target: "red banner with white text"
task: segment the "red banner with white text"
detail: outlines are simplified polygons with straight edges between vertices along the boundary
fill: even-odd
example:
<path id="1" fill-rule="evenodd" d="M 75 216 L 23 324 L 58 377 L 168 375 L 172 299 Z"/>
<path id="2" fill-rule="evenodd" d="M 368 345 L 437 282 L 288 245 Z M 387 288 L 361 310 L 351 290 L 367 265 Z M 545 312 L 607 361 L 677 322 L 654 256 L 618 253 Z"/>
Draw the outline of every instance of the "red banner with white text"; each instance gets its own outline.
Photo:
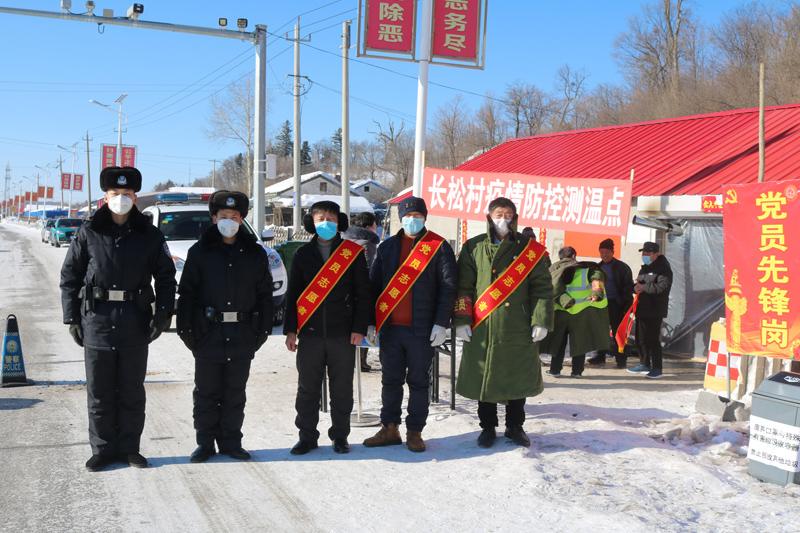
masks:
<path id="1" fill-rule="evenodd" d="M 81 174 L 74 174 L 73 185 L 73 190 L 82 191 L 83 189 L 83 177 L 85 177 Z"/>
<path id="2" fill-rule="evenodd" d="M 71 187 L 72 179 L 72 175 L 68 173 L 62 173 L 61 176 L 61 189 L 64 190 L 69 190 Z"/>
<path id="3" fill-rule="evenodd" d="M 796 228 L 800 227 L 800 180 L 724 186 L 723 213 L 727 348 L 730 353 L 800 359 L 800 233 Z"/>
<path id="4" fill-rule="evenodd" d="M 626 235 L 631 201 L 631 181 L 627 179 L 614 180 L 596 179 L 552 178 L 513 173 L 480 172 L 426 168 L 423 175 L 422 194 L 426 202 L 429 214 L 472 220 L 485 220 L 489 202 L 498 197 L 510 198 L 517 207 L 520 228 L 526 226 L 559 229 L 610 235 Z"/>

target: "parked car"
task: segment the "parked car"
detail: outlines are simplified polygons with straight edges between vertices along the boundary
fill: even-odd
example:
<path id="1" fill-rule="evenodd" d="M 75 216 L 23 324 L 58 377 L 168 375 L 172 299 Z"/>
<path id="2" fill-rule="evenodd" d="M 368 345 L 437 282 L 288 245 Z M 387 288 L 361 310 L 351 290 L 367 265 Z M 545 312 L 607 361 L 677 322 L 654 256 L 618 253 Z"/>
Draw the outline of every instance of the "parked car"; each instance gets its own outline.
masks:
<path id="1" fill-rule="evenodd" d="M 188 195 L 183 193 L 163 193 L 155 204 L 141 211 L 152 220 L 153 225 L 159 228 L 165 237 L 168 247 L 176 268 L 176 282 L 180 280 L 188 251 L 211 224 L 211 218 L 207 205 L 207 198 L 197 198 L 194 204 Z M 268 256 L 268 261 L 273 282 L 273 300 L 275 311 L 274 323 L 279 325 L 283 322 L 285 307 L 285 298 L 288 282 L 287 272 L 279 254 L 274 250 L 263 243 L 269 236 L 266 230 L 264 235 L 256 237 Z M 244 221 L 242 228 L 254 236 L 256 232 L 248 222 Z"/>
<path id="2" fill-rule="evenodd" d="M 60 218 L 55 220 L 54 224 L 50 229 L 50 244 L 56 247 L 60 247 L 61 244 L 69 244 L 71 240 L 75 237 L 77 231 L 83 223 L 83 219 L 77 218 Z"/>
<path id="3" fill-rule="evenodd" d="M 51 229 L 55 223 L 55 219 L 46 219 L 41 226 L 41 235 L 40 235 L 42 243 L 49 243 L 49 235 Z"/>

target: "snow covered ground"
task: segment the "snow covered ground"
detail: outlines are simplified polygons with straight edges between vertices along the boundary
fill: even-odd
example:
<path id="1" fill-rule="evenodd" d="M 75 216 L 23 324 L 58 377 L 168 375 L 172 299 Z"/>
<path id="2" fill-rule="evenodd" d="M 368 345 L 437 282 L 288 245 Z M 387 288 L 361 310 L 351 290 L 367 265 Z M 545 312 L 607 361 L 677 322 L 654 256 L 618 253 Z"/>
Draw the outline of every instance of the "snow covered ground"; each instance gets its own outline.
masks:
<path id="1" fill-rule="evenodd" d="M 82 466 L 89 456 L 82 350 L 74 345 L 60 319 L 58 272 L 66 250 L 42 245 L 35 229 L 0 223 L 0 313 L 19 316 L 28 373 L 37 386 L 0 389 L 0 531 L 532 531 L 797 531 L 797 485 L 784 488 L 758 482 L 746 473 L 746 425 L 722 424 L 692 413 L 703 370 L 687 363 L 667 362 L 666 378 L 656 383 L 612 368 L 587 370 L 582 380 L 546 378 L 545 393 L 529 401 L 526 428 L 534 442 L 530 449 L 517 448 L 502 438 L 488 451 L 475 445 L 478 429 L 475 403 L 459 397 L 455 412 L 444 402 L 433 406 L 424 434 L 430 450 L 416 455 L 401 447 L 368 450 L 359 444 L 376 429 L 353 428 L 351 454 L 336 456 L 323 438 L 320 450 L 299 458 L 288 454 L 296 439 L 294 423 L 295 356 L 284 349 L 282 337 L 276 335 L 257 353 L 248 387 L 244 445 L 254 453 L 254 460 L 245 464 L 217 457 L 199 466 L 187 462 L 194 445 L 191 412 L 193 359 L 174 333 L 166 333 L 151 346 L 147 384 L 148 404 L 142 451 L 153 467 L 145 470 L 121 467 L 93 475 Z M 365 410 L 373 414 L 379 411 L 380 375 L 375 372 L 364 376 Z M 449 360 L 442 359 L 442 400 L 449 398 Z M 327 428 L 324 414 L 319 427 Z M 369 359 L 377 367 L 376 353 Z"/>

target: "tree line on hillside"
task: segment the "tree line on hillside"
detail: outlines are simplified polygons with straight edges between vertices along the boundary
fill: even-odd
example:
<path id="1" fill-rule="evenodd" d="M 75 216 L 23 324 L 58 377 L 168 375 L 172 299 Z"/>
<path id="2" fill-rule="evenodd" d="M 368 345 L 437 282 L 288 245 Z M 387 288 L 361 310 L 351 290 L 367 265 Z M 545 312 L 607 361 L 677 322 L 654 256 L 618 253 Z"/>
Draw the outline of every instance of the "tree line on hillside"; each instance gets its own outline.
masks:
<path id="1" fill-rule="evenodd" d="M 725 13 L 717 24 L 705 26 L 695 17 L 687 0 L 657 0 L 628 21 L 627 29 L 616 39 L 613 53 L 624 76 L 623 84 L 590 86 L 591 74 L 586 69 L 563 65 L 556 74 L 552 88 L 546 89 L 520 79 L 508 84 L 502 94 L 487 93 L 477 109 L 472 109 L 459 94 L 437 109 L 429 116 L 426 165 L 452 168 L 510 138 L 757 106 L 759 62 L 766 63 L 765 101 L 768 106 L 796 102 L 800 99 L 800 5 L 793 3 L 781 9 L 755 1 Z M 395 192 L 410 185 L 413 169 L 414 126 L 388 119 L 374 122 L 371 139 L 351 140 L 350 179 L 372 177 L 383 181 Z M 217 186 L 250 191 L 252 175 L 252 88 L 249 82 L 232 87 L 226 97 L 213 100 L 208 132 L 211 139 L 240 141 L 244 151 L 225 160 L 217 171 Z M 302 173 L 323 170 L 334 173 L 340 172 L 341 129 L 314 143 L 302 142 Z M 268 143 L 267 152 L 276 154 L 278 177 L 282 179 L 292 175 L 293 135 L 291 125 L 287 120 Z M 210 185 L 211 174 L 195 181 L 195 185 Z"/>

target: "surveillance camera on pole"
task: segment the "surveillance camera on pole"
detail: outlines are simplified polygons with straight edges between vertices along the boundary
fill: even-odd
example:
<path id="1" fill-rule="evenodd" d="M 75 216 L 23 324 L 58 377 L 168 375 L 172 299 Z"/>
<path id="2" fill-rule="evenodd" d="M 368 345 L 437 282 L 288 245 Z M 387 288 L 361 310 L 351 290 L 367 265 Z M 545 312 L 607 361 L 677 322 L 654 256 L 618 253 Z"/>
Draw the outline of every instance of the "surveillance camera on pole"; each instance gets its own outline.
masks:
<path id="1" fill-rule="evenodd" d="M 72 4 L 71 0 L 61 0 L 60 2 L 60 6 L 63 11 L 68 12 L 69 12 L 72 6 Z"/>
<path id="2" fill-rule="evenodd" d="M 143 4 L 135 3 L 128 8 L 127 13 L 127 18 L 131 20 L 138 20 L 140 15 L 144 12 L 144 8 Z"/>
<path id="3" fill-rule="evenodd" d="M 93 15 L 94 13 L 95 6 L 95 2 L 92 0 L 87 0 L 85 4 L 86 11 L 86 15 Z"/>

